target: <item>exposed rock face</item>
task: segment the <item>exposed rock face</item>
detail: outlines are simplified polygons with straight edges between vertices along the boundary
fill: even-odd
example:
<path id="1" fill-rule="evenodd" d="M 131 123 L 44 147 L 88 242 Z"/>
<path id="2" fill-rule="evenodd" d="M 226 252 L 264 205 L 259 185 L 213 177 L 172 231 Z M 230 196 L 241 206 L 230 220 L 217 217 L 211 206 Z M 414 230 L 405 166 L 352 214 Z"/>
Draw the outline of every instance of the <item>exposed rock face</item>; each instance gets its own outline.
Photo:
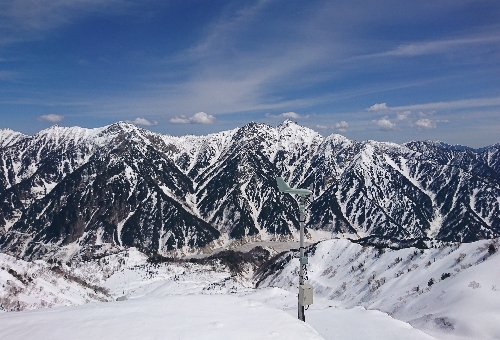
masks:
<path id="1" fill-rule="evenodd" d="M 278 192 L 274 177 L 281 176 L 294 187 L 313 187 L 307 229 L 396 239 L 434 238 L 447 241 L 470 241 L 500 236 L 500 144 L 478 150 L 428 141 L 402 144 L 351 141 L 340 135 L 322 136 L 289 120 L 276 127 L 255 123 L 233 130 L 205 136 L 176 137 L 157 134 L 123 122 L 97 129 L 51 127 L 33 136 L 26 136 L 4 128 L 0 133 L 0 250 L 27 258 L 50 257 L 57 253 L 69 256 L 112 248 L 135 246 L 147 252 L 164 254 L 176 250 L 188 251 L 218 242 L 245 237 L 280 240 L 295 238 L 298 225 L 298 205 L 293 197 Z"/>

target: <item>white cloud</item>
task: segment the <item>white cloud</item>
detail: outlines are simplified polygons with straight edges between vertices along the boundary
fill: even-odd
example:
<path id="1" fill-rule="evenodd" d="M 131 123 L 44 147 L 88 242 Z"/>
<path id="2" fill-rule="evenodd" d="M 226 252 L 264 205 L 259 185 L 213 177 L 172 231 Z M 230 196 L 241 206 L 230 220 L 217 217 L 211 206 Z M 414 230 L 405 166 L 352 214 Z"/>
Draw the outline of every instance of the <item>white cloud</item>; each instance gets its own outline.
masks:
<path id="1" fill-rule="evenodd" d="M 283 113 L 279 116 L 283 117 L 297 119 L 302 117 L 298 114 L 294 112 L 286 112 L 284 113 Z"/>
<path id="2" fill-rule="evenodd" d="M 378 103 L 373 105 L 366 110 L 370 111 L 375 112 L 383 110 L 385 110 L 389 109 L 386 103 Z"/>
<path id="3" fill-rule="evenodd" d="M 317 130 L 318 129 L 322 129 L 323 130 L 328 129 L 328 127 L 324 125 L 318 125 L 320 124 L 316 125 Z"/>
<path id="4" fill-rule="evenodd" d="M 348 124 L 346 121 L 341 121 L 340 123 L 336 123 L 335 126 L 336 129 L 341 132 L 347 132 Z"/>
<path id="5" fill-rule="evenodd" d="M 157 125 L 158 123 L 157 121 L 151 122 L 144 118 L 139 118 L 139 117 L 132 121 L 127 121 L 128 123 L 137 124 L 135 125 L 152 126 Z"/>
<path id="6" fill-rule="evenodd" d="M 436 128 L 436 126 L 435 122 L 434 122 L 429 119 L 418 119 L 414 124 L 419 127 L 425 129 L 432 129 Z"/>
<path id="7" fill-rule="evenodd" d="M 187 124 L 191 123 L 188 117 L 184 115 L 180 115 L 170 119 L 170 123 L 179 124 Z"/>
<path id="8" fill-rule="evenodd" d="M 496 43 L 500 38 L 497 36 L 493 35 L 491 36 L 468 38 L 463 38 L 451 40 L 431 41 L 398 46 L 397 48 L 390 51 L 385 52 L 372 55 L 377 57 L 394 56 L 409 57 L 423 55 L 444 53 L 459 48 L 466 48 L 474 44 L 487 44 Z"/>
<path id="9" fill-rule="evenodd" d="M 396 124 L 391 122 L 387 117 L 380 118 L 382 119 L 371 121 L 379 127 L 381 131 L 392 131 L 396 129 Z"/>
<path id="10" fill-rule="evenodd" d="M 64 116 L 55 114 L 46 114 L 48 115 L 43 115 L 38 117 L 38 120 L 47 122 L 54 123 L 61 122 L 64 118 Z"/>
<path id="11" fill-rule="evenodd" d="M 198 112 L 190 118 L 190 119 L 192 123 L 201 124 L 211 124 L 215 122 L 216 118 L 212 115 L 208 115 L 207 113 L 203 112 Z"/>
<path id="12" fill-rule="evenodd" d="M 411 111 L 405 111 L 403 112 L 397 113 L 397 119 L 400 120 L 407 120 L 411 114 Z"/>
<path id="13" fill-rule="evenodd" d="M 210 115 L 204 112 L 199 112 L 190 117 L 184 116 L 186 115 L 181 115 L 170 119 L 170 123 L 179 124 L 210 124 L 215 123 L 216 119 L 213 115 Z"/>
<path id="14" fill-rule="evenodd" d="M 301 115 L 294 112 L 285 112 L 278 115 L 273 115 L 269 113 L 266 114 L 266 117 L 275 118 L 280 118 L 297 119 L 301 119 L 309 118 L 309 115 Z"/>

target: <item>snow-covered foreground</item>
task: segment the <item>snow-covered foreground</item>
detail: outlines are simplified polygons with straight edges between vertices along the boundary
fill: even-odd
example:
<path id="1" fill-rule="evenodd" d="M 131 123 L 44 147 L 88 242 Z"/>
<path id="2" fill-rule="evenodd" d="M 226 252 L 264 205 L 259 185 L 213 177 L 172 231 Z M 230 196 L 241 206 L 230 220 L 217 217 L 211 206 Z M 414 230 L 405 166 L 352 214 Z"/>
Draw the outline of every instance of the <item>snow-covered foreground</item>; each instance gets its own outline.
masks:
<path id="1" fill-rule="evenodd" d="M 148 263 L 146 256 L 133 249 L 88 262 L 53 265 L 40 261 L 30 263 L 1 254 L 0 293 L 2 310 L 25 310 L 20 312 L 0 313 L 0 339 L 67 339 L 212 339 L 385 339 L 500 339 L 500 254 L 488 252 L 488 245 L 497 243 L 486 241 L 420 250 L 415 248 L 380 251 L 372 247 L 363 247 L 346 240 L 330 240 L 318 244 L 310 255 L 309 280 L 315 288 L 315 302 L 306 313 L 306 323 L 296 320 L 297 260 L 285 254 L 281 259 L 282 265 L 265 275 L 260 274 L 259 288 L 255 290 L 250 266 L 248 272 L 236 275 L 218 263 L 205 264 L 186 262 Z"/>
<path id="2" fill-rule="evenodd" d="M 331 308 L 321 310 L 317 309 L 308 313 L 308 322 L 304 323 L 297 320 L 292 310 L 287 313 L 277 308 L 268 306 L 254 299 L 259 296 L 232 296 L 224 294 L 210 295 L 198 294 L 157 296 L 143 297 L 131 300 L 103 303 L 95 303 L 74 307 L 59 307 L 15 313 L 5 313 L 0 315 L 0 338 L 5 339 L 29 339 L 29 338 L 62 340 L 71 339 L 193 339 L 346 339 L 403 339 L 414 340 L 434 339 L 403 322 L 393 319 L 384 313 L 357 308 L 346 310 Z M 281 289 L 263 289 L 260 293 L 281 295 Z"/>
<path id="3" fill-rule="evenodd" d="M 284 311 L 266 306 L 261 303 L 226 295 L 211 296 L 207 295 L 171 295 L 164 297 L 152 297 L 109 303 L 96 303 L 75 307 L 62 307 L 18 313 L 1 314 L 0 319 L 0 339 L 18 339 L 23 340 L 32 338 L 41 339 L 65 340 L 69 338 L 76 340 L 103 339 L 264 339 L 321 339 L 320 335 L 309 325 L 296 320 Z"/>

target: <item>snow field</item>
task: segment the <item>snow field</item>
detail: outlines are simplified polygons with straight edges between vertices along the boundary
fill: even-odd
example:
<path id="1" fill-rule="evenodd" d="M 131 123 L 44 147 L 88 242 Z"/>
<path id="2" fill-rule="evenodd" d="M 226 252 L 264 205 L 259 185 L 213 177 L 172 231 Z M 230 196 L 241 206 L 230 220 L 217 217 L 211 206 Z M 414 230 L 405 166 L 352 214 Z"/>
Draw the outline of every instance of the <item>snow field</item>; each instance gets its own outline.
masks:
<path id="1" fill-rule="evenodd" d="M 1 295 L 12 297 L 12 286 L 18 287 L 17 299 L 25 304 L 20 308 L 39 310 L 0 314 L 0 339 L 36 338 L 41 339 L 65 339 L 70 336 L 76 339 L 154 339 L 272 339 L 349 339 L 394 340 L 398 339 L 484 340 L 500 338 L 500 292 L 499 253 L 489 253 L 490 244 L 499 249 L 497 240 L 488 240 L 465 244 L 439 245 L 435 248 L 423 250 L 414 248 L 380 251 L 375 248 L 337 239 L 321 242 L 309 254 L 308 277 L 315 290 L 314 303 L 306 312 L 306 324 L 297 320 L 297 259 L 293 258 L 279 271 L 271 273 L 254 289 L 249 275 L 235 275 L 216 263 L 204 264 L 186 262 L 148 263 L 145 255 L 133 249 L 99 259 L 60 266 L 66 273 L 93 285 L 106 288 L 110 295 L 92 299 L 96 293 L 90 288 L 66 277 L 41 260 L 31 264 L 0 253 L 0 259 L 4 270 L 0 271 Z M 31 283 L 25 278 L 40 270 L 46 272 Z M 44 286 L 43 293 L 52 296 L 50 303 L 41 304 L 41 300 L 50 301 L 46 296 L 40 295 L 40 286 Z M 114 302 L 97 303 L 100 299 Z M 83 305 L 74 307 L 61 307 L 64 305 Z M 9 273 L 9 269 L 14 269 L 16 274 Z"/>
<path id="2" fill-rule="evenodd" d="M 200 295 L 170 295 L 165 297 L 144 298 L 132 300 L 99 304 L 89 304 L 77 307 L 59 307 L 48 310 L 42 310 L 2 314 L 0 318 L 0 338 L 12 340 L 39 339 L 65 340 L 69 338 L 76 340 L 103 339 L 116 340 L 131 339 L 277 339 L 289 340 L 293 339 L 310 340 L 323 338 L 309 325 L 299 321 L 283 311 L 265 306 L 261 303 L 227 295 L 212 296 Z"/>

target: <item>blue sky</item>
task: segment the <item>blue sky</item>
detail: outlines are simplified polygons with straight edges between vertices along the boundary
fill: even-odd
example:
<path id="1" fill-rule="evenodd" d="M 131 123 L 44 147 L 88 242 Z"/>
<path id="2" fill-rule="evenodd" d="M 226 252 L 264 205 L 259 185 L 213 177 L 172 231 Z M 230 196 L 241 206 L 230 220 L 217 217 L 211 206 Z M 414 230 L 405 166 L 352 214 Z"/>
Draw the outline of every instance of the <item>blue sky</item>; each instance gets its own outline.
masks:
<path id="1" fill-rule="evenodd" d="M 276 125 L 288 118 L 323 134 L 340 133 L 351 139 L 401 142 L 429 139 L 478 147 L 500 142 L 500 1 L 434 0 L 410 1 L 385 0 L 289 1 L 275 0 L 248 1 L 58 0 L 3 0 L 0 4 L 0 126 L 31 134 L 57 123 L 62 126 L 100 127 L 119 121 L 130 121 L 153 131 L 176 135 L 218 132 L 256 121 Z"/>

